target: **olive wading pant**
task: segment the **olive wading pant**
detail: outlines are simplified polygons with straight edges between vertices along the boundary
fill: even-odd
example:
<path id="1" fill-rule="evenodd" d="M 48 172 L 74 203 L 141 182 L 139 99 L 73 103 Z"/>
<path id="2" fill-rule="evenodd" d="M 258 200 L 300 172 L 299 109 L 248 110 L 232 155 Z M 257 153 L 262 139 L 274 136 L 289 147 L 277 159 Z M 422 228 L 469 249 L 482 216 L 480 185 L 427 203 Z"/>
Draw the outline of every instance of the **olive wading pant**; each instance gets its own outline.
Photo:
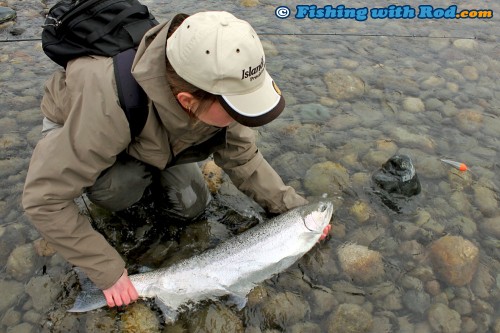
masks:
<path id="1" fill-rule="evenodd" d="M 196 163 L 191 163 L 175 166 L 159 171 L 157 177 L 153 177 L 151 167 L 134 158 L 124 154 L 118 157 L 116 162 L 109 168 L 101 173 L 94 185 L 86 189 L 87 197 L 95 204 L 111 211 L 119 211 L 129 207 L 141 199 L 147 187 L 151 185 L 154 179 L 158 179 L 165 195 L 163 196 L 167 202 L 162 203 L 162 206 L 175 216 L 184 219 L 192 219 L 203 213 L 211 198 L 210 194 L 200 169 Z M 46 135 L 52 130 L 62 126 L 44 118 L 42 134 Z"/>

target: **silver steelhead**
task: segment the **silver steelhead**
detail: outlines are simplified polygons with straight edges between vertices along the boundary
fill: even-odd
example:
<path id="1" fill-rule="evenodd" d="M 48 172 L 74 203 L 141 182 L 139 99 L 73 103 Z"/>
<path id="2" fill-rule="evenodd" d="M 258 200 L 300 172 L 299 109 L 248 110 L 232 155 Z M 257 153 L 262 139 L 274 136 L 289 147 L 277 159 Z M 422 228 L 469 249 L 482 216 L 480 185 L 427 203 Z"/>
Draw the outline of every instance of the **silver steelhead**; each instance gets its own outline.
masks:
<path id="1" fill-rule="evenodd" d="M 212 299 L 229 294 L 240 309 L 246 304 L 246 296 L 255 285 L 288 268 L 313 247 L 318 241 L 324 229 L 330 222 L 333 211 L 333 203 L 325 200 L 296 208 L 260 224 L 244 232 L 221 243 L 214 248 L 165 268 L 129 276 L 141 297 L 152 297 L 163 312 L 166 323 L 175 321 L 180 305 L 191 305 L 206 299 Z M 102 291 L 90 284 L 87 278 L 87 282 L 80 281 L 82 289 L 69 312 L 84 312 L 105 306 L 106 302 Z"/>

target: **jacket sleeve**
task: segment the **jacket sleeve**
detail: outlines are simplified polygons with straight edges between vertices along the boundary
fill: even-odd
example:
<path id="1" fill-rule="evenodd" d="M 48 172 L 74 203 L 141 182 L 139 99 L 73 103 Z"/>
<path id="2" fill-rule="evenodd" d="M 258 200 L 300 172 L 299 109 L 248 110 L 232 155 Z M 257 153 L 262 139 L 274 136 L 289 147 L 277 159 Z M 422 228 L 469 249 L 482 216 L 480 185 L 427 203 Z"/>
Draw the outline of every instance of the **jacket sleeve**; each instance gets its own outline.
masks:
<path id="1" fill-rule="evenodd" d="M 275 213 L 283 213 L 295 207 L 306 204 L 307 200 L 297 194 L 293 188 L 284 184 L 281 178 L 265 159 L 261 153 L 257 148 L 255 142 L 255 134 L 253 130 L 239 124 L 233 124 L 228 128 L 227 135 L 227 145 L 225 149 L 218 151 L 214 154 L 214 161 L 228 174 L 235 186 L 270 212 Z"/>
<path id="2" fill-rule="evenodd" d="M 63 126 L 50 132 L 40 140 L 34 150 L 26 179 L 23 195 L 23 206 L 27 215 L 40 233 L 64 258 L 74 265 L 79 266 L 99 288 L 106 289 L 113 285 L 122 274 L 125 264 L 123 260 L 114 248 L 105 240 L 103 236 L 93 229 L 88 218 L 80 214 L 74 200 L 83 193 L 84 188 L 92 185 L 102 171 L 114 163 L 118 154 L 125 149 L 130 141 L 130 137 L 127 120 L 117 101 L 111 61 L 87 57 L 69 63 L 67 72 L 53 76 L 46 86 L 46 90 L 41 109 L 46 115 L 55 109 L 65 109 L 66 114 Z M 66 91 L 52 91 L 57 88 Z"/>

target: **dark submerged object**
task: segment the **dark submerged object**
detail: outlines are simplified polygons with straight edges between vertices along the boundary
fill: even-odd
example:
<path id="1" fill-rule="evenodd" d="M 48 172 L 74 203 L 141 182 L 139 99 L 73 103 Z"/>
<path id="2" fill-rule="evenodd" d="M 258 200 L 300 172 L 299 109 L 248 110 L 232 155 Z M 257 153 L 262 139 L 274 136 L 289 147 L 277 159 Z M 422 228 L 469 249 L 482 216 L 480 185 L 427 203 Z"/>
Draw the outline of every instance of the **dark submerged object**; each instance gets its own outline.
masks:
<path id="1" fill-rule="evenodd" d="M 419 194 L 421 190 L 421 186 L 410 157 L 406 155 L 394 155 L 377 171 L 373 174 L 372 178 L 376 185 L 388 193 L 393 193 L 403 195 L 407 197 L 413 196 Z"/>

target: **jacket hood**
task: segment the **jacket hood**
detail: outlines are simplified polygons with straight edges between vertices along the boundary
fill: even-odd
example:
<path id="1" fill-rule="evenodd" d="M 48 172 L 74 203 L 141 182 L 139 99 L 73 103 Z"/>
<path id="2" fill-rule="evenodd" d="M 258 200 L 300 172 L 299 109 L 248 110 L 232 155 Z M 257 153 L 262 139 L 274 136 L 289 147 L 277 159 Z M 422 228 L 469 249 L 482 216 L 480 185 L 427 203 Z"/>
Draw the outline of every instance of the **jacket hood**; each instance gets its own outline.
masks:
<path id="1" fill-rule="evenodd" d="M 186 123 L 189 118 L 185 111 L 181 108 L 171 90 L 167 80 L 166 71 L 166 47 L 167 35 L 171 21 L 158 25 L 147 31 L 138 48 L 132 67 L 132 74 L 139 84 L 145 91 L 154 104 L 164 125 L 170 124 L 174 122 L 178 124 Z"/>

